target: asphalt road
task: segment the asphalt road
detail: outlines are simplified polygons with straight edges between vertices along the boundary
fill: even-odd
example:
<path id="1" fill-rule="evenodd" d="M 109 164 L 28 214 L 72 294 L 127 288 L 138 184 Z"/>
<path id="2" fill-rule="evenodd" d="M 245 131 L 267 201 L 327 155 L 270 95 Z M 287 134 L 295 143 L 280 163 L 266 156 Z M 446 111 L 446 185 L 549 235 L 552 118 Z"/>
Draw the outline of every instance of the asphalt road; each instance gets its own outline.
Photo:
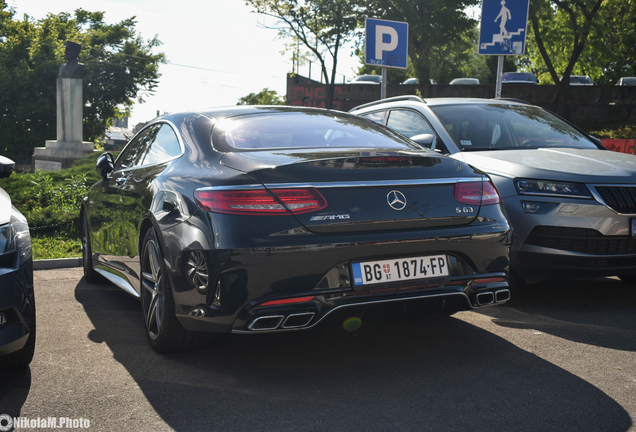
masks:
<path id="1" fill-rule="evenodd" d="M 158 355 L 148 347 L 143 333 L 138 301 L 109 283 L 90 285 L 82 279 L 81 269 L 35 271 L 38 332 L 35 359 L 28 370 L 0 373 L 0 413 L 32 419 L 51 417 L 88 420 L 93 431 L 199 431 L 625 431 L 634 429 L 636 414 L 636 289 L 613 278 L 582 281 L 541 283 L 514 293 L 508 305 L 461 313 L 441 320 L 373 322 L 364 320 L 360 330 L 352 333 L 332 325 L 311 331 L 273 335 L 219 335 L 207 349 L 171 355 Z"/>

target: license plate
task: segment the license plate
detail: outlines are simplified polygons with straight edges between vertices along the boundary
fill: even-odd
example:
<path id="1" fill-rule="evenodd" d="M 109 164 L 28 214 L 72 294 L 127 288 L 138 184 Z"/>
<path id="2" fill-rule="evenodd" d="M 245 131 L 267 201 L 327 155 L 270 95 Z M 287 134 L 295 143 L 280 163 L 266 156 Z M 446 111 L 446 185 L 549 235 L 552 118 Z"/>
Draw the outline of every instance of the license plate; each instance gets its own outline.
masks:
<path id="1" fill-rule="evenodd" d="M 631 219 L 631 232 L 632 237 L 636 237 L 636 219 Z"/>
<path id="2" fill-rule="evenodd" d="M 434 256 L 425 256 L 354 263 L 352 265 L 355 286 L 368 285 L 382 283 L 387 283 L 418 279 L 424 279 L 445 276 L 449 275 L 448 263 L 446 255 L 438 255 Z"/>

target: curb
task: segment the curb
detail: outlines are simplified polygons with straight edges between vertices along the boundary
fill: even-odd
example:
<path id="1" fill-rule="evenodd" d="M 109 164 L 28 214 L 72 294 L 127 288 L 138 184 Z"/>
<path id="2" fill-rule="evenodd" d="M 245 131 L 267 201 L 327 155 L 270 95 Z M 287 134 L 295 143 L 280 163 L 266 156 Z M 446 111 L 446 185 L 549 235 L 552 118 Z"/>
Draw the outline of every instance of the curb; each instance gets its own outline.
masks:
<path id="1" fill-rule="evenodd" d="M 66 268 L 83 267 L 83 258 L 62 258 L 58 259 L 33 260 L 33 270 L 38 270 L 59 269 Z"/>

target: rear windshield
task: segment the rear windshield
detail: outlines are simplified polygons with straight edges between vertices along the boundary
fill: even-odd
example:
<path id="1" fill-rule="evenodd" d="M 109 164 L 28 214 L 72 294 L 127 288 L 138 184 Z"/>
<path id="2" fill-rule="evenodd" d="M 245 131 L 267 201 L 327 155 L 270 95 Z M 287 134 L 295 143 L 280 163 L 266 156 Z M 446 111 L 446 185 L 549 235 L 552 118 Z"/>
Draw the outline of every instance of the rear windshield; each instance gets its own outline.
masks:
<path id="1" fill-rule="evenodd" d="M 503 81 L 534 81 L 534 75 L 530 73 L 515 73 L 513 74 L 504 74 L 503 77 Z"/>
<path id="2" fill-rule="evenodd" d="M 484 104 L 463 104 L 457 105 L 430 106 L 444 125 L 459 147 L 464 151 L 503 150 L 511 149 L 530 148 L 562 147 L 588 149 L 598 149 L 598 147 L 579 131 L 555 115 L 534 106 L 518 105 Z"/>
<path id="3" fill-rule="evenodd" d="M 414 150 L 423 150 L 420 146 L 391 130 L 364 118 L 330 112 L 321 113 L 315 112 L 267 112 L 269 113 L 244 115 L 223 120 L 215 125 L 212 135 L 212 143 L 217 150 L 227 152 L 269 150 L 273 149 L 342 147 L 349 148 L 376 148 Z"/>
<path id="4" fill-rule="evenodd" d="M 570 83 L 592 83 L 592 82 L 591 78 L 583 76 L 570 76 Z"/>

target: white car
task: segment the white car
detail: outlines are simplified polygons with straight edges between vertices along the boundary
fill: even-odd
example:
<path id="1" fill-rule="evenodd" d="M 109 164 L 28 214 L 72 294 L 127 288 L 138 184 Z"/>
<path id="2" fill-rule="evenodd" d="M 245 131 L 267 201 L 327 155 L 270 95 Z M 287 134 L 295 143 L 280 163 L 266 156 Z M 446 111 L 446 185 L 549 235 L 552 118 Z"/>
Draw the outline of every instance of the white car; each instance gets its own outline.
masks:
<path id="1" fill-rule="evenodd" d="M 479 79 L 475 78 L 455 78 L 448 84 L 453 85 L 479 85 L 480 83 Z"/>
<path id="2" fill-rule="evenodd" d="M 636 86 L 636 77 L 621 77 L 616 84 L 616 86 Z"/>
<path id="3" fill-rule="evenodd" d="M 351 80 L 348 84 L 368 84 L 377 85 L 382 83 L 382 76 L 380 75 L 375 75 L 369 74 L 367 75 L 361 75 L 357 76 Z"/>

